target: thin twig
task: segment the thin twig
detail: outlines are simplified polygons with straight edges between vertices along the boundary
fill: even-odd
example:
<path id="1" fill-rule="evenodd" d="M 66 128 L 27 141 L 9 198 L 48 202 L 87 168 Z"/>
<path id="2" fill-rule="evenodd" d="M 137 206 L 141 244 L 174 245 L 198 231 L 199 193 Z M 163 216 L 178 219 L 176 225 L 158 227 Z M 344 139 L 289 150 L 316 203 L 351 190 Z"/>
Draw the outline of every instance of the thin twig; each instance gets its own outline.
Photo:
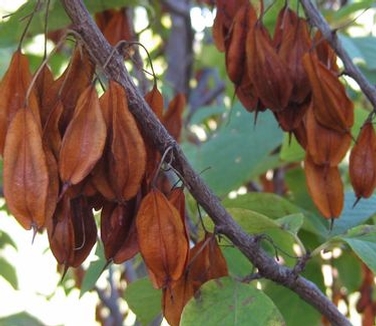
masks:
<path id="1" fill-rule="evenodd" d="M 108 78 L 112 78 L 123 85 L 127 91 L 129 107 L 139 124 L 143 134 L 162 154 L 167 148 L 172 147 L 173 160 L 172 165 L 184 178 L 186 186 L 196 200 L 212 219 L 216 226 L 217 230 L 227 237 L 233 244 L 239 248 L 258 270 L 260 275 L 292 290 L 321 313 L 334 325 L 346 326 L 351 324 L 339 311 L 335 305 L 321 292 L 315 284 L 296 274 L 292 269 L 280 265 L 259 246 L 259 241 L 254 237 L 246 233 L 233 219 L 221 204 L 219 199 L 206 184 L 197 172 L 193 170 L 181 148 L 166 130 L 149 107 L 134 84 L 125 67 L 121 56 L 115 54 L 104 71 Z M 62 3 L 76 30 L 80 35 L 85 46 L 98 66 L 102 67 L 111 53 L 112 49 L 94 22 L 81 0 L 61 0 Z"/>

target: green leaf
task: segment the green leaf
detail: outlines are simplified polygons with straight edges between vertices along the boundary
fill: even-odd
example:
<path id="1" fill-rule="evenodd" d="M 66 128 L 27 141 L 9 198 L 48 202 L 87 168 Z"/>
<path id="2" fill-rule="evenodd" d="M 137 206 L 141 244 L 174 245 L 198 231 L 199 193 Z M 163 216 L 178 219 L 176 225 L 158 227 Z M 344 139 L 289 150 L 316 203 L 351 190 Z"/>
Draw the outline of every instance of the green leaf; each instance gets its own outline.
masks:
<path id="1" fill-rule="evenodd" d="M 0 325 L 3 326 L 43 326 L 44 324 L 35 317 L 25 312 L 21 312 L 16 314 L 0 318 Z"/>
<path id="2" fill-rule="evenodd" d="M 350 230 L 344 235 L 338 236 L 333 238 L 330 242 L 342 241 L 346 242 L 360 259 L 371 269 L 374 274 L 376 274 L 376 225 L 360 225 Z"/>
<path id="3" fill-rule="evenodd" d="M 249 209 L 274 219 L 280 218 L 284 216 L 301 212 L 301 209 L 290 202 L 284 198 L 275 194 L 269 193 L 265 193 L 251 192 L 244 195 L 240 195 L 233 199 L 229 199 L 227 198 L 223 200 L 223 205 L 227 208 L 237 207 L 240 208 Z"/>
<path id="4" fill-rule="evenodd" d="M 336 235 L 341 234 L 354 227 L 363 223 L 369 219 L 376 214 L 376 196 L 374 195 L 367 199 L 361 199 L 354 208 L 353 205 L 356 200 L 355 194 L 351 190 L 345 194 L 344 208 L 339 218 L 334 221 L 333 228 L 329 235 L 332 236 Z"/>
<path id="5" fill-rule="evenodd" d="M 91 262 L 84 276 L 81 287 L 80 292 L 80 296 L 81 298 L 85 292 L 91 291 L 94 287 L 97 281 L 105 269 L 107 263 L 105 258 L 104 255 L 104 250 L 102 245 L 98 242 L 95 253 L 98 258 L 98 259 Z"/>
<path id="6" fill-rule="evenodd" d="M 154 289 L 149 279 L 145 277 L 137 280 L 127 285 L 127 287 L 125 291 L 124 298 L 132 311 L 136 314 L 137 318 L 141 323 L 143 325 L 147 325 L 155 319 L 161 312 L 161 291 Z"/>
<path id="7" fill-rule="evenodd" d="M 17 275 L 15 267 L 2 257 L 0 257 L 0 276 L 2 276 L 16 291 L 18 288 L 18 282 Z"/>
<path id="8" fill-rule="evenodd" d="M 230 246 L 221 247 L 222 252 L 226 260 L 230 276 L 237 278 L 243 278 L 252 273 L 253 271 L 253 266 L 249 260 L 240 252 L 238 248 Z"/>
<path id="9" fill-rule="evenodd" d="M 339 257 L 333 260 L 333 267 L 337 269 L 338 273 L 338 277 L 336 282 L 339 282 L 339 286 L 345 286 L 347 293 L 352 293 L 358 291 L 361 285 L 363 277 L 362 272 L 361 263 L 359 259 L 354 252 L 347 250 L 342 253 Z"/>
<path id="10" fill-rule="evenodd" d="M 294 214 L 291 214 L 283 217 L 277 220 L 276 219 L 277 224 L 282 228 L 280 229 L 287 231 L 293 235 L 296 236 L 298 232 L 302 226 L 304 221 L 304 217 L 302 213 L 298 213 Z"/>
<path id="11" fill-rule="evenodd" d="M 298 142 L 294 136 L 291 136 L 287 133 L 285 133 L 284 136 L 281 150 L 279 156 L 280 154 L 280 159 L 285 162 L 296 162 L 301 161 L 303 160 L 305 156 L 305 152 Z"/>
<path id="12" fill-rule="evenodd" d="M 230 191 L 238 188 L 246 182 L 256 176 L 255 172 L 260 173 L 259 163 L 268 157 L 275 148 L 281 144 L 282 140 L 282 132 L 279 127 L 273 116 L 270 112 L 259 113 L 256 126 L 254 123 L 254 115 L 249 113 L 237 103 L 234 106 L 229 122 L 220 127 L 216 134 L 200 146 L 195 146 L 191 144 L 184 144 L 183 148 L 193 166 L 198 171 L 205 171 L 202 175 L 211 188 L 220 196 L 226 195 Z"/>
<path id="13" fill-rule="evenodd" d="M 257 234 L 265 232 L 267 230 L 275 228 L 279 228 L 278 223 L 264 215 L 248 209 L 238 208 L 229 208 L 228 211 L 233 217 L 238 224 L 242 227 L 245 232 L 252 234 Z"/>
<path id="14" fill-rule="evenodd" d="M 367 9 L 371 7 L 375 4 L 374 0 L 361 0 L 363 1 L 353 2 L 348 3 L 344 6 L 343 6 L 338 10 L 334 12 L 333 19 L 338 21 L 340 19 L 346 18 L 350 18 L 352 17 L 348 17 L 358 11 Z M 348 49 L 345 46 L 346 50 Z"/>
<path id="15" fill-rule="evenodd" d="M 0 249 L 2 249 L 8 245 L 9 245 L 16 249 L 17 251 L 17 246 L 16 244 L 9 235 L 5 232 L 1 230 L 0 231 Z"/>
<path id="16" fill-rule="evenodd" d="M 226 325 L 230 325 L 234 326 L 239 325 L 257 326 L 262 325 L 266 326 L 271 325 L 286 325 L 279 311 L 270 298 L 261 291 L 251 285 L 238 282 L 228 277 L 208 281 L 200 288 L 199 293 L 196 297 L 191 299 L 184 308 L 180 324 L 181 326 L 202 325 L 211 326 Z"/>

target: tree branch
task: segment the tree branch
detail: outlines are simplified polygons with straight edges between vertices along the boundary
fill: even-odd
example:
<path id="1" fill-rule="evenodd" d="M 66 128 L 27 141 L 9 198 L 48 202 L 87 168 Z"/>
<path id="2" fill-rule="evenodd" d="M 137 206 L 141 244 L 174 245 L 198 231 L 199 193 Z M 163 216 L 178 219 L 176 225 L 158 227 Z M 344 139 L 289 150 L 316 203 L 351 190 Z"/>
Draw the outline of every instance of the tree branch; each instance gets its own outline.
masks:
<path id="1" fill-rule="evenodd" d="M 362 91 L 366 96 L 369 100 L 373 107 L 374 111 L 376 111 L 376 87 L 370 83 L 364 75 L 360 70 L 353 62 L 351 58 L 347 52 L 344 48 L 335 30 L 333 31 L 321 13 L 310 0 L 300 0 L 303 7 L 306 15 L 309 19 L 310 23 L 315 26 L 319 29 L 335 51 L 338 56 L 342 61 L 344 65 L 346 74 L 354 79 L 358 84 Z"/>
<path id="2" fill-rule="evenodd" d="M 172 165 L 182 176 L 188 189 L 199 204 L 204 208 L 215 224 L 218 231 L 227 237 L 233 244 L 239 248 L 258 270 L 263 277 L 274 281 L 292 290 L 321 313 L 334 325 L 342 326 L 351 325 L 347 319 L 340 313 L 336 307 L 313 283 L 298 275 L 291 269 L 280 265 L 259 247 L 259 237 L 255 237 L 245 233 L 229 214 L 203 180 L 192 168 L 177 142 L 172 138 L 158 120 L 133 83 L 124 65 L 121 55 L 116 52 L 103 71 L 107 76 L 119 82 L 126 88 L 130 110 L 140 124 L 144 137 L 151 141 L 162 154 L 171 146 L 173 156 Z M 73 23 L 73 28 L 81 37 L 84 44 L 98 67 L 104 67 L 113 50 L 97 27 L 81 0 L 60 0 Z"/>

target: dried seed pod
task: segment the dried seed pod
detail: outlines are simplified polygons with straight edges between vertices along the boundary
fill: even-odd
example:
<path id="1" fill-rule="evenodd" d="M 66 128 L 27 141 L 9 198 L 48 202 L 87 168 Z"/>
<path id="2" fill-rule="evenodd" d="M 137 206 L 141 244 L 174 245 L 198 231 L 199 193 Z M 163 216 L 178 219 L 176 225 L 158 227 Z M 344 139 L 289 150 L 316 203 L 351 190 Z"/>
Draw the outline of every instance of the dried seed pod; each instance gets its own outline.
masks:
<path id="1" fill-rule="evenodd" d="M 116 259 L 115 263 L 121 263 L 133 257 L 138 252 L 137 233 L 135 227 L 136 205 L 136 199 L 131 200 L 121 204 L 106 202 L 101 213 L 101 226 L 100 231 L 105 253 L 105 257 L 108 261 Z"/>
<path id="2" fill-rule="evenodd" d="M 163 288 L 162 302 L 162 306 L 163 314 L 166 319 L 171 326 L 178 326 L 180 322 L 182 312 L 187 302 L 193 297 L 194 293 L 192 282 L 190 278 L 188 273 L 185 273 L 180 279 L 174 282 L 167 288 Z"/>
<path id="3" fill-rule="evenodd" d="M 240 84 L 243 77 L 247 72 L 244 68 L 244 64 L 246 61 L 246 52 L 244 40 L 247 38 L 247 34 L 250 28 L 253 28 L 257 20 L 257 15 L 255 10 L 251 4 L 247 2 L 239 8 L 233 20 L 228 36 L 225 40 L 225 50 L 226 68 L 229 78 L 236 86 Z"/>
<path id="4" fill-rule="evenodd" d="M 70 62 L 63 74 L 56 80 L 46 92 L 45 98 L 43 104 L 44 108 L 48 113 L 54 107 L 58 98 L 62 101 L 64 108 L 62 115 L 59 121 L 59 129 L 63 135 L 68 125 L 71 121 L 76 110 L 76 105 L 81 93 L 91 85 L 92 80 L 95 69 L 95 66 L 92 62 L 90 57 L 85 49 L 80 46 L 76 46 Z"/>
<path id="5" fill-rule="evenodd" d="M 293 86 L 289 102 L 296 103 L 301 103 L 306 100 L 311 91 L 307 74 L 302 63 L 302 58 L 304 54 L 308 52 L 312 45 L 310 36 L 308 22 L 304 19 L 297 16 L 296 12 L 287 7 L 281 9 L 278 17 L 273 41 L 277 50 L 279 56 L 287 67 L 287 71 L 292 82 Z"/>
<path id="6" fill-rule="evenodd" d="M 189 243 L 186 234 L 186 229 L 183 221 L 178 211 L 158 189 L 154 188 L 142 199 L 136 219 L 136 224 L 140 251 L 149 270 L 153 283 L 156 288 L 160 288 L 168 286 L 172 281 L 176 281 L 183 275 L 187 262 L 189 250 Z"/>
<path id="7" fill-rule="evenodd" d="M 50 107 L 45 103 L 47 98 L 50 98 L 51 94 L 49 94 L 50 88 L 54 82 L 54 78 L 52 72 L 49 67 L 46 63 L 42 68 L 37 77 L 35 81 L 35 87 L 36 93 L 39 103 L 40 112 L 42 127 L 44 127 L 50 113 Z"/>
<path id="8" fill-rule="evenodd" d="M 111 45 L 114 46 L 119 42 L 124 40 L 131 41 L 132 39 L 132 35 L 131 26 L 127 16 L 127 8 L 122 7 L 118 10 L 107 10 L 103 12 L 95 14 L 95 18 L 98 23 L 99 21 L 99 25 L 103 34 Z"/>
<path id="9" fill-rule="evenodd" d="M 307 132 L 307 146 L 306 150 L 316 165 L 328 165 L 332 167 L 338 166 L 345 156 L 351 144 L 351 137 L 349 133 L 339 131 L 327 128 L 319 123 L 313 111 L 312 103 L 306 114 L 305 121 L 305 125 Z"/>
<path id="10" fill-rule="evenodd" d="M 351 151 L 349 163 L 349 170 L 350 180 L 357 199 L 363 198 L 367 198 L 371 196 L 376 186 L 376 136 L 372 121 L 366 121 L 360 131 L 356 142 Z"/>
<path id="11" fill-rule="evenodd" d="M 186 104 L 186 100 L 184 94 L 178 93 L 170 102 L 166 111 L 163 116 L 163 124 L 172 137 L 180 143 L 180 138 L 181 132 L 183 125 L 183 112 Z"/>
<path id="12" fill-rule="evenodd" d="M 308 52 L 303 57 L 303 63 L 309 78 L 312 89 L 312 100 L 314 113 L 318 121 L 325 127 L 341 132 L 348 132 L 354 122 L 353 102 L 348 97 L 344 86 L 339 80 L 337 76 L 322 63 L 318 59 L 317 55 Z"/>
<path id="13" fill-rule="evenodd" d="M 185 305 L 188 301 L 200 287 L 202 284 L 211 279 L 219 278 L 228 275 L 228 270 L 226 261 L 219 247 L 214 234 L 207 232 L 205 235 L 204 239 L 197 243 L 190 251 L 189 257 L 189 262 L 185 273 L 178 281 L 172 282 L 170 287 L 163 289 L 162 304 L 164 316 L 171 325 L 179 325 L 181 314 Z"/>
<path id="14" fill-rule="evenodd" d="M 96 242 L 97 236 L 97 230 L 92 210 L 88 204 L 84 196 L 80 196 L 75 198 L 71 198 L 65 195 L 59 203 L 55 213 L 47 225 L 48 236 L 51 250 L 59 264 L 64 265 L 66 271 L 68 267 L 79 267 L 87 257 Z"/>
<path id="15" fill-rule="evenodd" d="M 315 205 L 323 216 L 328 219 L 338 218 L 342 212 L 344 201 L 344 196 L 343 185 L 338 167 L 331 167 L 327 165 L 316 165 L 310 156 L 307 154 L 304 163 L 304 168 L 308 190 Z"/>
<path id="16" fill-rule="evenodd" d="M 216 46 L 219 51 L 224 52 L 225 50 L 225 40 L 227 36 L 234 18 L 239 8 L 248 3 L 248 0 L 237 0 L 233 1 L 223 0 L 217 0 L 216 4 L 217 12 L 214 21 L 212 30 L 214 42 Z"/>
<path id="17" fill-rule="evenodd" d="M 80 96 L 72 119 L 68 126 L 63 138 L 59 158 L 59 171 L 61 179 L 65 187 L 78 183 L 88 175 L 102 154 L 106 139 L 106 124 L 100 108 L 98 96 L 94 86 L 89 86 Z"/>
<path id="18" fill-rule="evenodd" d="M 286 108 L 281 111 L 273 112 L 282 130 L 287 132 L 291 132 L 297 128 L 301 124 L 304 117 L 305 116 L 310 104 L 310 99 L 308 96 L 307 100 L 301 103 L 289 102 Z"/>
<path id="19" fill-rule="evenodd" d="M 190 251 L 190 260 L 188 265 L 189 271 L 189 275 L 192 281 L 194 292 L 196 292 L 202 284 L 211 279 L 219 278 L 228 275 L 227 263 L 217 242 L 215 235 L 206 231 L 204 239 L 197 243 Z"/>
<path id="20" fill-rule="evenodd" d="M 135 196 L 140 188 L 145 173 L 146 163 L 146 151 L 144 142 L 135 120 L 129 110 L 125 90 L 122 86 L 114 81 L 110 81 L 107 90 L 101 98 L 100 102 L 104 110 L 107 122 L 107 126 L 109 131 L 108 140 L 104 155 L 99 167 L 100 171 L 96 170 L 94 176 L 99 174 L 99 180 L 94 177 L 93 182 L 105 197 L 114 195 L 119 202 L 128 200 Z"/>
<path id="21" fill-rule="evenodd" d="M 59 128 L 59 121 L 62 114 L 64 108 L 62 103 L 60 99 L 58 99 L 54 106 L 50 111 L 44 125 L 43 130 L 43 135 L 42 137 L 44 145 L 49 148 L 52 152 L 57 161 L 59 157 L 59 153 L 61 148 L 62 139 Z"/>
<path id="22" fill-rule="evenodd" d="M 254 27 L 249 30 L 246 41 L 247 65 L 247 69 L 250 79 L 254 82 L 255 93 L 264 105 L 273 111 L 281 111 L 286 107 L 291 96 L 293 85 L 288 72 L 286 65 L 278 55 L 268 32 L 260 20 L 258 20 Z"/>
<path id="23" fill-rule="evenodd" d="M 34 228 L 36 230 L 44 226 L 48 203 L 47 203 L 49 187 L 49 174 L 45 152 L 43 148 L 40 121 L 35 117 L 34 112 L 30 107 L 25 107 L 18 110 L 15 115 L 9 126 L 5 142 L 4 153 L 4 166 L 3 170 L 4 178 L 4 192 L 6 201 L 10 211 L 21 225 L 26 229 Z"/>
<path id="24" fill-rule="evenodd" d="M 8 68 L 3 78 L 0 83 L 0 155 L 3 155 L 7 130 L 10 123 L 18 110 L 24 107 L 26 102 L 26 96 L 32 77 L 29 68 L 29 62 L 27 57 L 18 50 L 13 55 Z M 40 119 L 38 115 L 39 108 L 37 98 L 34 91 L 32 90 L 27 100 L 29 108 L 36 111 L 34 114 L 36 119 Z"/>

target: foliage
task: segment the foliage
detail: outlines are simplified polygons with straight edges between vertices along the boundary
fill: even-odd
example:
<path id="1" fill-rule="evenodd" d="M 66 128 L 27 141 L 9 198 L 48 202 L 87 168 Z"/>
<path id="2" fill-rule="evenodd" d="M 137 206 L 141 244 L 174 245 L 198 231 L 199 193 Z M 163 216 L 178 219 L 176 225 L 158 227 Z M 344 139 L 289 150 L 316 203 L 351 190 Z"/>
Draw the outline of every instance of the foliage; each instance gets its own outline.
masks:
<path id="1" fill-rule="evenodd" d="M 149 95 L 148 102 L 168 130 L 178 139 L 189 160 L 243 230 L 250 234 L 260 236 L 260 246 L 283 265 L 294 268 L 298 257 L 310 253 L 302 275 L 313 282 L 325 293 L 331 292 L 330 299 L 338 306 L 343 305 L 349 318 L 361 313 L 365 325 L 374 319 L 374 314 L 365 313 L 376 302 L 366 294 L 374 289 L 374 283 L 367 281 L 367 270 L 376 273 L 376 256 L 375 195 L 357 202 L 360 193 L 354 193 L 349 172 L 349 162 L 346 156 L 337 166 L 344 186 L 343 208 L 338 216 L 326 216 L 312 195 L 312 184 L 305 182 L 309 177 L 302 168 L 307 148 L 302 148 L 291 131 L 284 132 L 275 118 L 277 111 L 246 110 L 238 99 L 240 86 L 227 76 L 226 57 L 214 47 L 210 26 L 194 33 L 194 40 L 182 32 L 181 38 L 193 52 L 194 60 L 185 64 L 191 68 L 184 77 L 189 88 L 184 90 L 187 102 L 181 120 L 168 121 L 176 99 L 178 81 L 171 71 L 186 60 L 188 51 L 180 56 L 173 33 L 178 16 L 172 7 L 156 2 L 133 0 L 126 10 L 131 25 L 146 19 L 147 24 L 130 32 L 134 41 L 141 40 L 150 56 L 139 46 L 127 46 L 125 61 L 141 92 Z M 84 258 L 80 250 L 90 251 L 96 239 L 91 239 L 92 246 L 80 245 L 82 238 L 70 243 L 73 256 L 66 256 L 59 243 L 50 246 L 57 254 L 65 279 L 60 285 L 69 293 L 73 281 L 83 296 L 87 292 L 98 293 L 99 320 L 104 324 L 106 318 L 102 308 L 107 307 L 113 315 L 120 314 L 123 319 L 129 312 L 122 313 L 119 302 L 125 301 L 140 323 L 146 325 L 159 320 L 167 304 L 178 310 L 174 295 L 183 290 L 174 283 L 183 277 L 195 283 L 195 255 L 187 253 L 188 241 L 179 217 L 182 210 L 158 193 L 141 207 L 147 223 L 152 225 L 148 211 L 155 211 L 159 221 L 169 219 L 170 229 L 179 229 L 183 243 L 179 244 L 161 229 L 160 238 L 153 237 L 154 242 L 168 243 L 168 248 L 160 248 L 162 263 L 157 269 L 150 261 L 158 255 L 153 251 L 134 256 L 110 241 L 103 245 L 97 241 L 95 258 L 78 268 Z M 243 325 L 251 320 L 254 325 L 299 325 L 303 322 L 313 325 L 321 325 L 322 316 L 294 293 L 268 280 L 256 278 L 254 267 L 228 239 L 219 236 L 215 239 L 222 251 L 216 257 L 219 261 L 223 254 L 228 266 L 225 277 L 207 277 L 195 294 L 184 296 L 191 290 L 189 282 L 185 283 L 183 299 L 188 302 L 182 312 L 181 325 L 224 324 Z M 376 36 L 363 30 L 363 35 L 355 35 L 352 28 L 362 20 L 358 16 L 364 9 L 374 6 L 372 1 L 350 1 L 339 9 L 330 8 L 330 2 L 320 8 L 330 24 L 344 23 L 338 34 L 350 56 L 372 83 L 376 82 Z M 34 11 L 35 1 L 29 1 L 0 25 L 0 52 L 9 57 L 18 46 L 25 27 L 21 20 Z M 211 219 L 197 206 L 193 197 L 185 190 L 184 214 L 188 219 L 190 243 L 197 244 L 216 229 Z M 35 12 L 22 47 L 28 57 L 33 74 L 44 60 L 43 53 L 32 54 L 28 49 L 45 30 L 46 2 L 42 2 Z M 340 80 L 355 107 L 351 146 L 373 108 L 348 78 Z M 140 140 L 135 123 L 127 130 L 138 140 L 132 153 L 141 157 L 153 155 L 155 165 L 143 167 L 149 174 L 145 186 L 150 194 L 161 157 L 147 141 Z M 0 230 L 0 274 L 14 289 L 18 287 L 15 267 L 3 252 L 5 247 L 18 247 L 7 230 Z M 49 42 L 57 44 L 57 30 L 67 27 L 69 20 L 60 1 L 51 0 L 48 9 Z M 87 157 L 96 156 L 91 163 L 75 172 L 79 176 L 78 184 L 87 177 L 99 154 L 109 147 L 102 136 L 100 147 L 90 135 L 82 134 L 82 148 L 88 145 Z M 48 58 L 55 79 L 59 78 L 72 57 L 72 42 L 65 40 L 62 47 Z M 266 13 L 264 24 L 269 31 L 274 30 L 282 4 L 265 1 Z M 85 1 L 91 14 L 97 14 L 111 8 L 119 9 L 123 1 Z M 167 178 L 159 177 L 157 186 L 168 194 L 174 182 L 179 181 L 179 175 L 166 171 Z M 40 323 L 25 313 L 0 320 L 0 324 L 25 323 Z M 89 229 L 104 229 L 99 211 L 94 217 L 85 207 L 82 216 L 93 221 Z M 197 0 L 192 7 L 210 16 L 214 14 L 212 5 Z M 109 294 L 98 286 L 100 277 L 104 270 L 108 271 Z M 105 92 L 107 81 L 98 68 L 96 78 L 102 81 L 95 92 Z M 151 75 L 151 61 L 155 69 L 157 85 L 163 96 L 153 88 L 154 81 Z M 113 184 L 125 176 L 120 173 L 105 176 Z M 115 130 L 121 130 L 112 118 L 113 145 L 118 138 Z M 71 168 L 71 151 L 68 151 L 65 165 L 60 170 Z M 132 201 L 113 190 L 117 202 Z M 114 161 L 127 149 L 115 153 L 107 149 L 106 157 L 114 155 Z M 60 199 L 72 182 L 64 179 Z M 97 98 L 85 106 L 89 113 L 93 105 L 99 108 Z M 152 248 L 150 237 L 144 237 L 139 242 Z M 103 189 L 103 180 L 99 177 L 93 183 Z M 86 130 L 82 117 L 77 133 Z M 70 210 L 72 203 L 61 205 L 60 210 Z M 77 145 L 78 137 L 70 139 L 72 149 Z M 171 260 L 177 264 L 177 256 L 182 260 L 175 271 Z M 108 215 L 113 217 L 114 207 L 106 207 Z M 141 168 L 142 164 L 131 163 L 133 170 Z M 171 257 L 166 273 L 165 256 Z M 117 235 L 131 241 L 129 233 Z M 129 204 L 133 209 L 140 204 L 138 200 Z M 126 148 L 129 135 L 124 137 L 122 145 Z M 82 152 L 77 151 L 77 160 L 82 162 Z M 103 132 L 104 119 L 96 129 Z M 104 172 L 109 165 L 104 165 L 96 170 Z M 180 254 L 180 248 L 186 248 L 184 258 Z M 116 34 L 113 28 L 104 35 Z M 110 170 L 116 171 L 117 166 L 114 162 Z M 331 282 L 323 280 L 330 273 Z M 163 103 L 160 108 L 153 99 Z M 115 229 L 108 229 L 110 233 L 117 234 Z M 367 12 L 376 15 L 375 8 Z M 104 207 L 100 200 L 95 206 Z M 68 229 L 66 238 L 74 231 Z M 352 303 L 358 294 L 357 305 Z M 5 63 L 0 70 L 5 73 Z M 32 220 L 29 227 L 36 227 Z"/>

